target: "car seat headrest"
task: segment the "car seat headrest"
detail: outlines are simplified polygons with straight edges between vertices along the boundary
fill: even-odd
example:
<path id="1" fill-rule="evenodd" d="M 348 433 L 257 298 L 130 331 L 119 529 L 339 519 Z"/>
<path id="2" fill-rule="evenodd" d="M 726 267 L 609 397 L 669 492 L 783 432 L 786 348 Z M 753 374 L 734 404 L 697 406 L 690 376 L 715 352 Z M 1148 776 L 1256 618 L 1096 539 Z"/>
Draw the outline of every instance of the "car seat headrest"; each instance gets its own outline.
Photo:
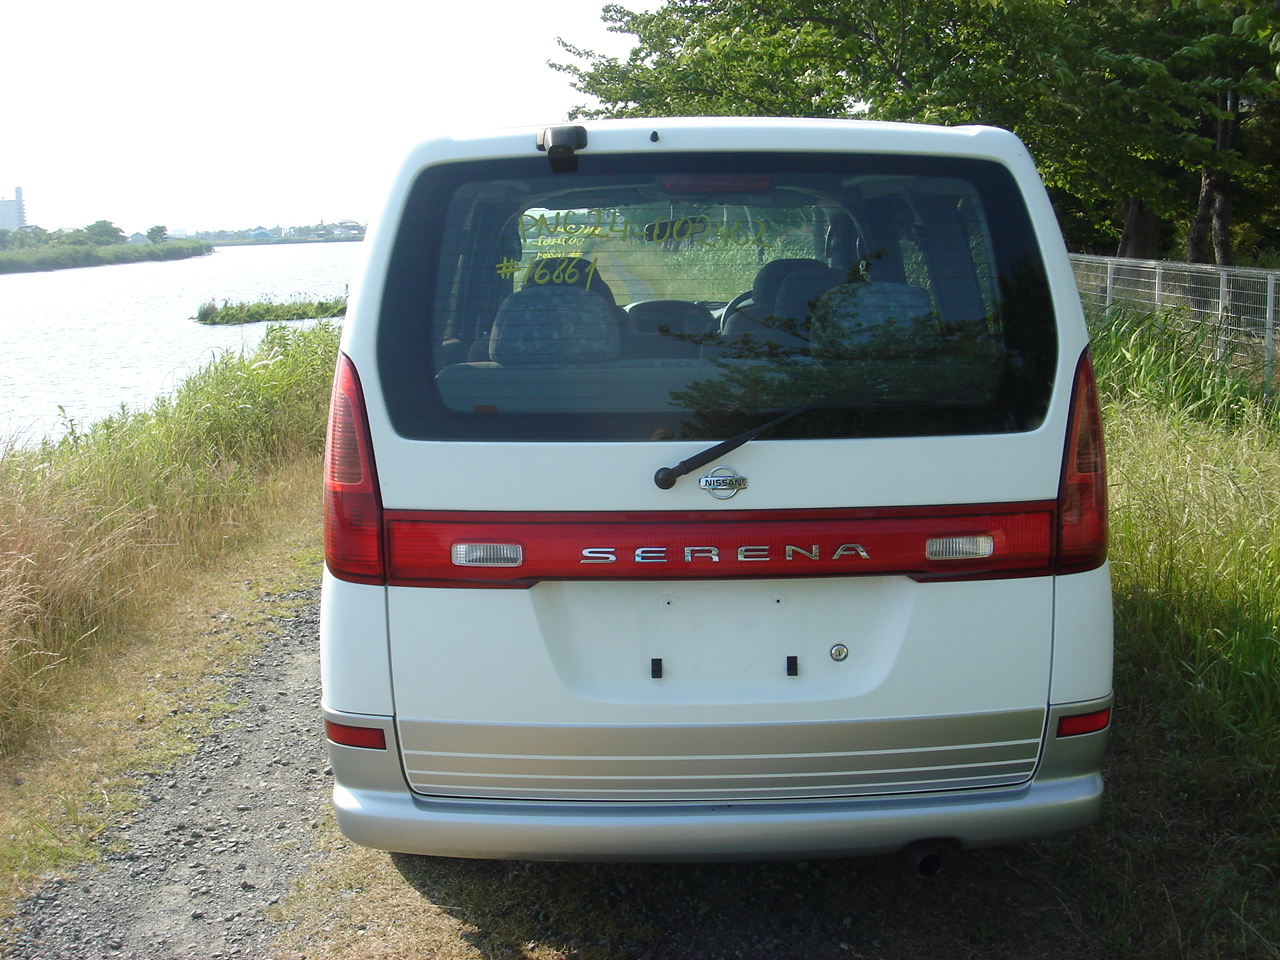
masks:
<path id="1" fill-rule="evenodd" d="M 615 307 L 593 289 L 589 291 L 577 286 L 549 284 L 528 286 L 508 296 L 499 307 L 489 338 L 489 356 L 492 361 L 507 365 L 557 364 L 603 362 L 617 359 L 621 353 L 620 335 Z"/>
<path id="2" fill-rule="evenodd" d="M 785 258 L 771 261 L 763 265 L 757 273 L 752 288 L 752 299 L 757 317 L 775 313 L 775 302 L 782 284 L 789 275 L 798 270 L 815 267 L 825 267 L 820 261 L 810 258 Z"/>

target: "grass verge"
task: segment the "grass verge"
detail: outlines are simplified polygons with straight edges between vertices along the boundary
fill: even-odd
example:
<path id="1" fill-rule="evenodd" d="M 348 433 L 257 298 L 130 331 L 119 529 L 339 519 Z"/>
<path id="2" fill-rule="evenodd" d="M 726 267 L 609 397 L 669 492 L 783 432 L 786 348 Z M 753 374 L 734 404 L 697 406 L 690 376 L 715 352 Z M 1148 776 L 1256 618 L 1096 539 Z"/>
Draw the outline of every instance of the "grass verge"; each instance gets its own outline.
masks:
<path id="1" fill-rule="evenodd" d="M 0 898 L 7 906 L 41 879 L 98 858 L 102 852 L 96 839 L 106 827 L 137 807 L 148 775 L 167 769 L 178 756 L 195 748 L 216 717 L 228 710 L 223 680 L 239 658 L 251 655 L 272 636 L 271 616 L 293 612 L 290 602 L 265 599 L 315 584 L 321 565 L 317 487 L 318 459 L 310 455 L 279 466 L 261 486 L 253 514 L 253 533 L 237 536 L 234 547 L 199 565 L 157 569 L 149 576 L 148 599 L 134 604 L 128 628 L 49 673 L 40 723 L 28 725 L 21 749 L 11 749 L 0 762 Z"/>
<path id="2" fill-rule="evenodd" d="M 160 399 L 145 413 L 122 413 L 33 449 L 10 446 L 0 454 L 0 692 L 0 758 L 18 749 L 61 693 L 60 676 L 102 648 L 112 648 L 129 637 L 140 618 L 157 599 L 173 595 L 170 577 L 182 577 L 257 533 L 264 500 L 264 480 L 283 467 L 321 451 L 337 331 L 329 324 L 304 329 L 272 327 L 251 356 L 226 354 L 188 378 L 173 397 Z"/>
<path id="3" fill-rule="evenodd" d="M 1073 883 L 1083 919 L 1101 931 L 1116 954 L 1155 957 L 1277 957 L 1280 938 L 1280 554 L 1280 419 L 1273 404 L 1262 400 L 1253 370 L 1214 361 L 1195 334 L 1180 330 L 1169 318 L 1119 313 L 1097 322 L 1093 350 L 1104 400 L 1111 484 L 1112 564 L 1115 591 L 1117 714 L 1108 764 L 1109 797 L 1099 827 L 1049 848 L 1062 860 L 1063 877 Z"/>
<path id="4" fill-rule="evenodd" d="M 0 452 L 0 826 L 0 883 L 9 898 L 46 871 L 96 856 L 93 837 L 133 802 L 139 776 L 165 765 L 194 742 L 222 706 L 217 678 L 233 659 L 265 640 L 259 628 L 270 611 L 252 603 L 265 593 L 281 592 L 305 562 L 313 582 L 319 568 L 317 474 L 338 331 L 329 324 L 307 328 L 272 327 L 252 355 L 225 354 L 188 378 L 176 393 L 143 412 L 124 412 L 35 448 L 9 446 Z"/>

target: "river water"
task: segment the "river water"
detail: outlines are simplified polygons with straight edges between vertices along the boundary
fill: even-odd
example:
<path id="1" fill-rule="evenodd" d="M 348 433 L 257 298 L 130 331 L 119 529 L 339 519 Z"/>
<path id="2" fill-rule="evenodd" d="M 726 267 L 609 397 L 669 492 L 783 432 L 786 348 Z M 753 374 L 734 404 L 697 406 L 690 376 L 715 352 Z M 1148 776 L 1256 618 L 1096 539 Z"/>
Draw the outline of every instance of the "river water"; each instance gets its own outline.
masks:
<path id="1" fill-rule="evenodd" d="M 119 410 L 122 404 L 131 409 L 144 409 L 158 396 L 171 392 L 188 373 L 226 350 L 252 350 L 267 325 L 207 326 L 191 320 L 202 302 L 308 299 L 328 299 L 343 295 L 355 270 L 362 245 L 357 242 L 325 243 L 218 247 L 212 255 L 179 261 L 113 265 L 38 273 L 0 275 L 0 333 L 5 341 L 0 369 L 0 437 L 27 443 L 65 431 L 67 417 L 83 426 Z"/>

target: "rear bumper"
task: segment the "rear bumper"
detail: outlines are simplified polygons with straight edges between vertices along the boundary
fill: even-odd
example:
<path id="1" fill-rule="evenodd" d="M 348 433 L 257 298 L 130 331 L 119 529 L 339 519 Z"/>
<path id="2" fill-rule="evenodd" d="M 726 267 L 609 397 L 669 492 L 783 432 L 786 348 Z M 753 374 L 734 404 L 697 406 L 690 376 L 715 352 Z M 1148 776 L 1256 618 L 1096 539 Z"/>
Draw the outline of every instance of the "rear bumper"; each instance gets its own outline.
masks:
<path id="1" fill-rule="evenodd" d="M 543 860 L 628 860 L 655 861 L 793 858 L 890 853 L 921 839 L 951 839 L 969 848 L 1027 841 L 1084 827 L 1098 817 L 1103 787 L 1097 773 L 1009 789 L 884 799 L 679 805 L 599 803 L 549 804 L 541 802 L 463 801 L 421 798 L 404 791 L 354 790 L 337 784 L 333 796 L 339 827 L 350 839 L 363 845 L 396 852 L 439 856 Z"/>
<path id="2" fill-rule="evenodd" d="M 807 858 L 894 853 L 919 840 L 952 841 L 967 849 L 1024 842 L 1081 829 L 1098 819 L 1104 789 L 1099 769 L 1109 731 L 1067 737 L 1047 736 L 1035 776 L 1018 786 L 837 799 L 671 802 L 484 800 L 427 797 L 410 792 L 396 752 L 328 744 L 335 777 L 333 800 L 338 826 L 349 839 L 367 847 L 408 854 L 491 859 L 639 861 L 709 861 Z M 1048 731 L 1055 730 L 1059 717 L 1110 707 L 1112 696 L 1049 708 Z M 381 727 L 394 743 L 392 718 L 344 715 L 327 709 L 328 719 Z"/>

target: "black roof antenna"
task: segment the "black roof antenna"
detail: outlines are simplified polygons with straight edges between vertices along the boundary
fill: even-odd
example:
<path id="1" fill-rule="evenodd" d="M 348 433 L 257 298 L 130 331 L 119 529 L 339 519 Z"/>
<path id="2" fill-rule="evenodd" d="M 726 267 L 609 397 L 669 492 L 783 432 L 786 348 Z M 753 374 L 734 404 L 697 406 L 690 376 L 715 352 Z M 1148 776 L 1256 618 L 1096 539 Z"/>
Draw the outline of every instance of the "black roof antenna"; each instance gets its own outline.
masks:
<path id="1" fill-rule="evenodd" d="M 575 151 L 585 148 L 588 142 L 587 131 L 584 127 L 563 125 L 545 128 L 537 137 L 537 149 L 547 152 L 552 172 L 556 173 L 573 172 L 577 170 L 578 160 Z"/>

